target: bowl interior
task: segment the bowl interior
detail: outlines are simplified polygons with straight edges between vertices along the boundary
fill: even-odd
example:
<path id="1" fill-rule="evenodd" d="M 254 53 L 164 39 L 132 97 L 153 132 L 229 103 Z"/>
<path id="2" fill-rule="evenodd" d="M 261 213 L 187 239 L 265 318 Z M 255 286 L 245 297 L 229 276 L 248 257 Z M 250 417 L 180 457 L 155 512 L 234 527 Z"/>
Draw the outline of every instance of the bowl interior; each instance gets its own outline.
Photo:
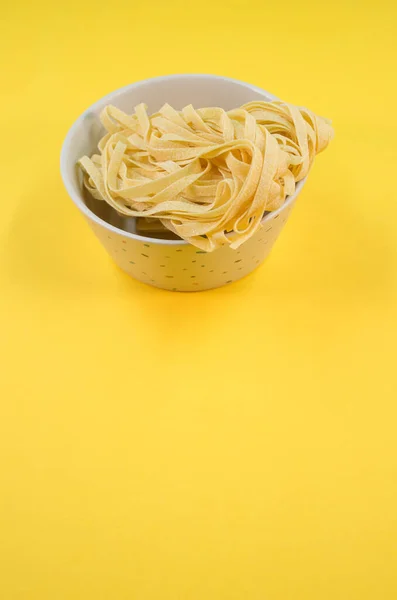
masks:
<path id="1" fill-rule="evenodd" d="M 196 107 L 218 106 L 228 110 L 254 100 L 272 100 L 276 97 L 252 85 L 235 80 L 211 75 L 174 75 L 146 80 L 129 85 L 106 96 L 86 110 L 77 120 L 69 131 L 62 150 L 61 161 L 61 170 L 63 179 L 68 192 L 75 203 L 90 218 L 99 219 L 112 227 L 135 234 L 135 219 L 123 217 L 106 204 L 95 200 L 83 190 L 81 173 L 76 168 L 76 162 L 82 155 L 90 155 L 97 150 L 97 143 L 105 132 L 99 120 L 99 114 L 106 105 L 113 104 L 128 113 L 132 113 L 136 105 L 142 102 L 147 104 L 149 113 L 156 112 L 166 101 L 176 109 L 181 109 L 188 104 L 192 104 Z"/>

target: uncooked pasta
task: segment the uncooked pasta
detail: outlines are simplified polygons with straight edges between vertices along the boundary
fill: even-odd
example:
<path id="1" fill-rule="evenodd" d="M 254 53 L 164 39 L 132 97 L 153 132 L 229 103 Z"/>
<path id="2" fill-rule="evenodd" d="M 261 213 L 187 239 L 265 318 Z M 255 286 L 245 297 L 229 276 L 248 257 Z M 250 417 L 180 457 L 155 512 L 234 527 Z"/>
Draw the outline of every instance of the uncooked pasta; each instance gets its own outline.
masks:
<path id="1" fill-rule="evenodd" d="M 261 221 L 265 212 L 277 210 L 294 191 L 296 183 L 307 176 L 316 154 L 326 148 L 333 134 L 330 122 L 305 109 L 282 102 L 251 102 L 228 112 L 218 107 L 195 109 L 191 104 L 179 111 L 166 104 L 156 113 L 149 117 L 145 104 L 138 104 L 133 115 L 128 115 L 114 106 L 107 106 L 101 113 L 101 121 L 107 132 L 98 145 L 99 154 L 81 157 L 79 163 L 85 174 L 84 185 L 95 198 L 106 202 L 122 215 L 160 221 L 168 230 L 199 248 L 208 252 L 226 244 L 236 249 L 261 228 Z"/>

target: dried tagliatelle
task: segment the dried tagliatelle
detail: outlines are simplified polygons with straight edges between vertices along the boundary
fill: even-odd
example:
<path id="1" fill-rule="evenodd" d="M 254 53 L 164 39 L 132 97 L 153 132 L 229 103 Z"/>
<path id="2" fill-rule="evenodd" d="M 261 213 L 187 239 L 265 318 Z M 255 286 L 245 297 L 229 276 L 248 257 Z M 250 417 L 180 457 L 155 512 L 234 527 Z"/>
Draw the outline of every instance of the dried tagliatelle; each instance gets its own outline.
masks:
<path id="1" fill-rule="evenodd" d="M 98 143 L 99 154 L 81 157 L 79 164 L 85 173 L 84 184 L 94 197 L 105 201 L 121 214 L 133 217 L 159 220 L 169 230 L 202 250 L 211 251 L 226 244 L 236 249 L 259 229 L 264 212 L 278 209 L 288 196 L 294 193 L 296 183 L 307 175 L 316 154 L 327 146 L 332 136 L 332 128 L 329 121 L 314 115 L 311 111 L 282 102 L 253 102 L 229 111 L 218 108 L 194 109 L 191 104 L 178 112 L 166 103 L 158 113 L 148 116 L 145 104 L 138 105 L 132 117 L 113 106 L 107 106 L 101 114 L 101 121 L 108 133 Z"/>

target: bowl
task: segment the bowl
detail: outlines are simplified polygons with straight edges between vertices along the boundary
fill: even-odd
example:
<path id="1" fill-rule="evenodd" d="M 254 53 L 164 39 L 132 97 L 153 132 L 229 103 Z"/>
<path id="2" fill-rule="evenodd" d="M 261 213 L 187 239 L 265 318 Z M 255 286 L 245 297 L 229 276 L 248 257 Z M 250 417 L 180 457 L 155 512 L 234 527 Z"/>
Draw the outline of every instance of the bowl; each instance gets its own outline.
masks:
<path id="1" fill-rule="evenodd" d="M 219 287 L 236 281 L 249 274 L 262 263 L 269 254 L 288 218 L 305 179 L 298 183 L 295 191 L 279 209 L 264 216 L 259 230 L 237 250 L 224 246 L 208 254 L 180 239 L 157 239 L 136 234 L 135 219 L 121 216 L 104 202 L 93 199 L 83 188 L 81 171 L 75 167 L 80 156 L 94 154 L 98 142 L 104 133 L 99 117 L 101 110 L 109 103 L 131 114 L 135 106 L 142 102 L 147 104 L 149 113 L 156 112 L 166 101 L 178 110 L 191 103 L 196 107 L 218 106 L 228 110 L 248 102 L 257 100 L 268 101 L 277 99 L 274 95 L 253 85 L 221 76 L 188 74 L 159 77 L 137 82 L 110 93 L 87 109 L 74 123 L 66 136 L 61 153 L 61 175 L 68 194 L 84 216 L 93 231 L 108 253 L 120 268 L 135 279 L 153 286 L 173 291 L 199 291 Z"/>

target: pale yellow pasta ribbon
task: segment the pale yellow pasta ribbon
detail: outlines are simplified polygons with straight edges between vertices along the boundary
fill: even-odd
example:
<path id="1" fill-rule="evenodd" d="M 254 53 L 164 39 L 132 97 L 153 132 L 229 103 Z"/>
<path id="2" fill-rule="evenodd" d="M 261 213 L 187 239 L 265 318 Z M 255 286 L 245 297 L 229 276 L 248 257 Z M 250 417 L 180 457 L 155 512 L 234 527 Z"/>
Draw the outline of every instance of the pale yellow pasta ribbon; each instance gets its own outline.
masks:
<path id="1" fill-rule="evenodd" d="M 141 104 L 135 108 L 135 114 L 130 116 L 113 106 L 107 106 L 100 116 L 107 133 L 98 144 L 99 154 L 80 159 L 79 164 L 85 173 L 84 184 L 95 198 L 106 202 L 122 215 L 159 219 L 167 229 L 201 249 L 211 251 L 226 243 L 236 249 L 259 229 L 264 212 L 276 210 L 295 189 L 295 184 L 307 175 L 316 154 L 327 146 L 333 134 L 330 122 L 315 115 L 311 111 L 281 102 L 253 102 L 227 112 L 220 108 L 205 108 L 196 110 L 190 105 L 178 112 L 166 103 L 155 115 L 148 116 L 145 105 Z"/>

